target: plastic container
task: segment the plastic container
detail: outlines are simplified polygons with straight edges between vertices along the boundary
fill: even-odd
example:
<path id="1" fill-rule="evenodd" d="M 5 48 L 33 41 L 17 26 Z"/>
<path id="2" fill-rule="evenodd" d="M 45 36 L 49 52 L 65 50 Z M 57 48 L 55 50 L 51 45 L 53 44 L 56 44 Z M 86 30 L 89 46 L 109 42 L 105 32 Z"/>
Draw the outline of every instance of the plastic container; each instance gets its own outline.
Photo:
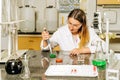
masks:
<path id="1" fill-rule="evenodd" d="M 20 23 L 20 28 L 21 32 L 34 32 L 35 30 L 35 9 L 31 7 L 23 7 L 21 8 L 20 9 L 20 17 L 22 20 L 26 20 L 25 21 Z"/>
<path id="2" fill-rule="evenodd" d="M 55 65 L 56 64 L 55 59 L 56 59 L 56 55 L 54 54 L 50 54 L 50 65 Z"/>
<path id="3" fill-rule="evenodd" d="M 63 59 L 61 58 L 56 58 L 56 65 L 62 65 L 63 63 Z"/>
<path id="4" fill-rule="evenodd" d="M 57 9 L 55 8 L 46 8 L 45 10 L 46 12 L 45 17 L 46 21 L 46 25 L 47 29 L 49 32 L 53 32 L 57 30 L 58 23 L 57 25 L 58 21 L 58 18 L 57 20 L 58 14 Z"/>

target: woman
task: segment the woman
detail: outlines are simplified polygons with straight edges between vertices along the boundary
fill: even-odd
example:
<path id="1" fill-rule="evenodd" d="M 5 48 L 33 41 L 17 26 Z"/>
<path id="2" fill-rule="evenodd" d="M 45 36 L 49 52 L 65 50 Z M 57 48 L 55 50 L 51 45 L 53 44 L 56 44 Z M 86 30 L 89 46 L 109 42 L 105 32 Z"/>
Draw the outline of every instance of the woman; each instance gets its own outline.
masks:
<path id="1" fill-rule="evenodd" d="M 42 34 L 42 39 L 43 39 L 41 43 L 41 45 L 42 49 L 46 49 L 48 48 L 48 44 L 47 40 L 49 39 L 50 42 L 52 47 L 56 47 L 54 46 L 59 45 L 61 50 L 67 51 L 71 51 L 69 52 L 74 55 L 81 53 L 94 53 L 95 51 L 95 46 L 91 44 L 96 41 L 101 40 L 97 35 L 94 30 L 94 29 L 87 27 L 86 16 L 85 12 L 83 10 L 79 9 L 75 9 L 71 11 L 68 16 L 68 24 L 62 27 L 61 27 L 50 37 L 49 33 L 47 31 L 43 31 Z"/>

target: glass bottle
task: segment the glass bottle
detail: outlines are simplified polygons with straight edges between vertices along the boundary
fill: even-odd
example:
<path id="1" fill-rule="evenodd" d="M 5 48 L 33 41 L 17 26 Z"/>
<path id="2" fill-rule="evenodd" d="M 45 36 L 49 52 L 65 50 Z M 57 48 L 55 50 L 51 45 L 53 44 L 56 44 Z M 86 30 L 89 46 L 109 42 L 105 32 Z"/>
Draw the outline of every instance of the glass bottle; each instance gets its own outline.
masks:
<path id="1" fill-rule="evenodd" d="M 97 41 L 96 49 L 95 53 L 93 61 L 92 59 L 92 64 L 97 67 L 98 73 L 98 80 L 104 80 L 105 78 L 106 62 L 105 56 L 105 52 L 104 54 L 102 46 L 102 41 Z"/>
<path id="2" fill-rule="evenodd" d="M 9 32 L 11 32 L 10 36 L 12 40 L 12 51 L 10 52 L 11 54 L 10 53 L 9 58 L 5 64 L 5 69 L 8 74 L 18 74 L 22 73 L 23 68 L 23 64 L 21 60 L 16 51 L 17 49 L 16 50 L 17 36 L 17 28 L 14 24 L 11 28 L 12 28 L 12 31 Z M 9 54 L 9 51 L 8 52 Z"/>

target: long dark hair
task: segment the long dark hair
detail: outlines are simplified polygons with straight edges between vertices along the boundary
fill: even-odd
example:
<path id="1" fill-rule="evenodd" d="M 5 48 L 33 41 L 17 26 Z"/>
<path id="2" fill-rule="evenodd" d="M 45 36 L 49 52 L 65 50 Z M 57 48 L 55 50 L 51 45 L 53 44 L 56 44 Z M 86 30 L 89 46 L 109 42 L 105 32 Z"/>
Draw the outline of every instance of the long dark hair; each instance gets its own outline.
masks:
<path id="1" fill-rule="evenodd" d="M 84 11 L 80 9 L 75 9 L 71 11 L 68 16 L 68 20 L 69 18 L 73 18 L 77 20 L 81 23 L 82 23 L 82 25 L 79 30 L 79 37 L 81 38 L 80 45 L 79 44 L 80 48 L 81 48 L 85 46 L 89 41 L 90 37 L 89 38 L 89 33 L 86 20 L 86 15 Z"/>

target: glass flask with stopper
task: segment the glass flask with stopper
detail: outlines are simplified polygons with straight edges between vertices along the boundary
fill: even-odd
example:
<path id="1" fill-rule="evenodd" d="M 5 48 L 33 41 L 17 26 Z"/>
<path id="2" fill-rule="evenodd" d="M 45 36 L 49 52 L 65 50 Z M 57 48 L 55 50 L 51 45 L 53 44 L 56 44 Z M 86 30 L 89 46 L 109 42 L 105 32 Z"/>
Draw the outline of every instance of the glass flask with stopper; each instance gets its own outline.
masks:
<path id="1" fill-rule="evenodd" d="M 93 61 L 92 59 L 92 64 L 97 67 L 99 75 L 98 73 L 98 80 L 104 80 L 105 78 L 106 62 L 105 55 L 105 54 L 103 50 L 102 43 L 102 41 L 97 41 L 95 54 L 94 57 Z"/>
<path id="2" fill-rule="evenodd" d="M 11 31 L 9 33 L 11 34 L 9 36 L 11 37 L 12 41 L 11 40 L 12 44 L 12 50 L 10 54 L 9 58 L 5 64 L 5 69 L 8 74 L 18 74 L 22 73 L 23 68 L 23 64 L 20 57 L 18 55 L 16 51 L 17 35 L 17 27 L 13 24 L 14 25 L 8 27 L 11 27 Z"/>

